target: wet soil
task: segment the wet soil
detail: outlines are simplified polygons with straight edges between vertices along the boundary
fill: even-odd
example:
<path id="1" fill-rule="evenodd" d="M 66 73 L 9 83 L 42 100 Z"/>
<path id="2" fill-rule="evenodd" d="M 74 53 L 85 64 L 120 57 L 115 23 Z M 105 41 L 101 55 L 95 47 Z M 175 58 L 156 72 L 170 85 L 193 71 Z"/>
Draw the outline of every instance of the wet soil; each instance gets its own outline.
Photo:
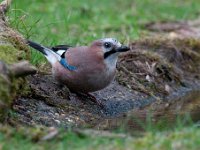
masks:
<path id="1" fill-rule="evenodd" d="M 177 115 L 191 113 L 196 120 L 199 120 L 200 106 L 200 102 L 196 99 L 200 97 L 199 92 L 200 87 L 181 87 L 181 88 L 162 99 L 158 97 L 147 96 L 142 93 L 133 91 L 121 85 L 116 80 L 108 87 L 100 91 L 92 93 L 96 98 L 99 101 L 104 105 L 101 107 L 95 103 L 88 97 L 77 96 L 75 93 L 70 93 L 67 88 L 61 90 L 57 83 L 52 82 L 53 80 L 51 76 L 35 75 L 36 76 L 29 77 L 30 87 L 33 91 L 29 96 L 19 97 L 14 104 L 13 108 L 17 114 L 17 122 L 30 125 L 39 125 L 63 127 L 90 127 L 98 129 L 114 129 L 128 123 L 128 128 L 137 128 L 138 126 L 137 122 L 134 118 L 141 119 L 145 122 L 148 114 L 153 113 L 154 118 L 158 119 L 164 117 L 173 122 Z"/>
<path id="2" fill-rule="evenodd" d="M 106 88 L 98 92 L 91 93 L 103 107 L 94 102 L 92 97 L 84 95 L 80 95 L 73 93 L 66 87 L 59 86 L 51 75 L 38 74 L 28 77 L 27 80 L 30 90 L 29 94 L 21 94 L 21 96 L 17 97 L 13 106 L 14 114 L 9 121 L 12 123 L 14 122 L 31 125 L 40 125 L 62 127 L 89 127 L 97 129 L 111 129 L 120 127 L 125 125 L 130 129 L 139 127 L 135 118 L 145 121 L 148 115 L 151 111 L 154 123 L 163 118 L 168 122 L 174 122 L 177 116 L 190 113 L 193 119 L 198 121 L 200 118 L 200 101 L 199 97 L 200 89 L 200 41 L 196 36 L 190 38 L 174 36 L 161 36 L 159 35 L 154 38 L 150 37 L 130 43 L 131 51 L 121 55 L 117 64 L 117 73 L 114 81 Z M 180 30 L 181 26 L 176 29 Z"/>

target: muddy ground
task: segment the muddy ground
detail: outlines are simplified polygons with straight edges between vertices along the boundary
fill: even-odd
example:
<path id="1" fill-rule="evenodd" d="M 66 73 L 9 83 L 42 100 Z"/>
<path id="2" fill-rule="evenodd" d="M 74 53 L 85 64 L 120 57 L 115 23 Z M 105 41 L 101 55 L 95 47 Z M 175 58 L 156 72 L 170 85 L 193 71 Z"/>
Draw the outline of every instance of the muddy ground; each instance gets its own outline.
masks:
<path id="1" fill-rule="evenodd" d="M 117 66 L 117 71 L 116 78 L 109 87 L 97 92 L 91 93 L 104 107 L 101 107 L 92 101 L 91 97 L 71 93 L 67 87 L 60 87 L 52 77 L 48 74 L 39 73 L 33 76 L 28 77 L 27 80 L 30 90 L 29 94 L 23 94 L 17 97 L 13 106 L 13 111 L 9 120 L 11 124 L 19 123 L 31 125 L 40 125 L 62 127 L 90 127 L 99 129 L 110 129 L 117 128 L 125 124 L 129 127 L 138 127 L 137 123 L 133 118 L 144 120 L 151 111 L 154 123 L 164 116 L 164 119 L 173 122 L 178 115 L 191 113 L 193 119 L 197 121 L 200 119 L 199 115 L 200 99 L 200 42 L 198 30 L 195 23 L 191 24 L 187 22 L 183 23 L 160 23 L 144 25 L 145 29 L 153 31 L 149 32 L 151 36 L 130 43 L 131 51 L 120 56 Z M 44 69 L 40 68 L 41 72 Z"/>

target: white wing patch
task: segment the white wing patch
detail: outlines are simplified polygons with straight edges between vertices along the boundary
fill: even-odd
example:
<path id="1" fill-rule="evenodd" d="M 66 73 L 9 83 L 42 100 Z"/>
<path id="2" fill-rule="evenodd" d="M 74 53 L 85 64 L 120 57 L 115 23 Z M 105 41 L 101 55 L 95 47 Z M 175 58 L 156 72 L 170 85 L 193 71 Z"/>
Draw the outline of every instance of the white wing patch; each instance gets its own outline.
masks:
<path id="1" fill-rule="evenodd" d="M 44 51 L 45 51 L 47 55 L 44 56 L 47 58 L 47 59 L 51 64 L 52 65 L 56 63 L 56 62 L 61 60 L 61 56 L 55 52 L 48 48 L 44 47 Z"/>
<path id="2" fill-rule="evenodd" d="M 66 50 L 59 50 L 55 52 L 61 56 L 64 55 L 62 54 L 66 52 Z"/>

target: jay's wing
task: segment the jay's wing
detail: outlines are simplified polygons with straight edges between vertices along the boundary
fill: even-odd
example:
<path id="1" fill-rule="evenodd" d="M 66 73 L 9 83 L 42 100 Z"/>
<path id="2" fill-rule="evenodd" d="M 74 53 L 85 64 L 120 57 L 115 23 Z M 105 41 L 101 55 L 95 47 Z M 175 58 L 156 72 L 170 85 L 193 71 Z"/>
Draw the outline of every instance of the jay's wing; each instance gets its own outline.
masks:
<path id="1" fill-rule="evenodd" d="M 64 56 L 66 51 L 71 47 L 73 46 L 65 45 L 58 45 L 51 48 L 51 49 L 58 54 L 63 58 L 66 57 Z"/>
<path id="2" fill-rule="evenodd" d="M 62 45 L 57 46 L 50 48 L 48 48 L 32 41 L 28 40 L 27 39 L 27 44 L 33 48 L 39 51 L 46 57 L 49 62 L 53 65 L 58 61 L 59 61 L 62 66 L 71 71 L 76 70 L 76 67 L 74 66 L 69 65 L 66 59 L 64 53 L 65 55 L 65 53 L 69 47 L 70 46 Z"/>
<path id="3" fill-rule="evenodd" d="M 58 45 L 51 48 L 51 49 L 61 57 L 60 64 L 61 62 L 61 66 L 62 65 L 66 68 L 71 71 L 76 70 L 76 67 L 69 64 L 68 63 L 66 57 L 65 59 L 65 55 L 66 51 L 72 46 L 66 45 Z"/>
<path id="4" fill-rule="evenodd" d="M 71 47 L 73 46 L 67 45 L 58 45 L 51 48 L 55 51 L 62 50 L 66 50 L 70 48 Z"/>

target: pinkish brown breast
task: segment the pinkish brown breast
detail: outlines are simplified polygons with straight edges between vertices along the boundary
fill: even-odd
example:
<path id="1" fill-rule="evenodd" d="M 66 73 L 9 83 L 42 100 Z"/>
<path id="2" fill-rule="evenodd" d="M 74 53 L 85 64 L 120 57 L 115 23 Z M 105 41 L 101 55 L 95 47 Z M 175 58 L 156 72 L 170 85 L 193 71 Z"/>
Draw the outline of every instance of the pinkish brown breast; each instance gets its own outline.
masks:
<path id="1" fill-rule="evenodd" d="M 61 66 L 59 62 L 54 65 L 52 69 L 53 74 L 56 80 L 63 84 L 67 85 L 68 88 L 74 91 L 81 92 L 86 92 L 84 93 L 100 90 L 104 88 L 110 84 L 114 77 L 115 73 L 115 69 L 112 69 L 114 70 L 108 72 L 108 69 L 104 63 L 103 58 L 103 54 L 100 52 L 91 53 L 86 47 L 81 47 L 81 51 L 80 49 L 72 49 L 71 48 L 69 52 L 66 53 L 66 57 L 69 64 L 77 67 L 77 70 L 73 71 L 70 71 L 65 68 Z M 73 52 L 70 51 L 74 50 Z"/>

